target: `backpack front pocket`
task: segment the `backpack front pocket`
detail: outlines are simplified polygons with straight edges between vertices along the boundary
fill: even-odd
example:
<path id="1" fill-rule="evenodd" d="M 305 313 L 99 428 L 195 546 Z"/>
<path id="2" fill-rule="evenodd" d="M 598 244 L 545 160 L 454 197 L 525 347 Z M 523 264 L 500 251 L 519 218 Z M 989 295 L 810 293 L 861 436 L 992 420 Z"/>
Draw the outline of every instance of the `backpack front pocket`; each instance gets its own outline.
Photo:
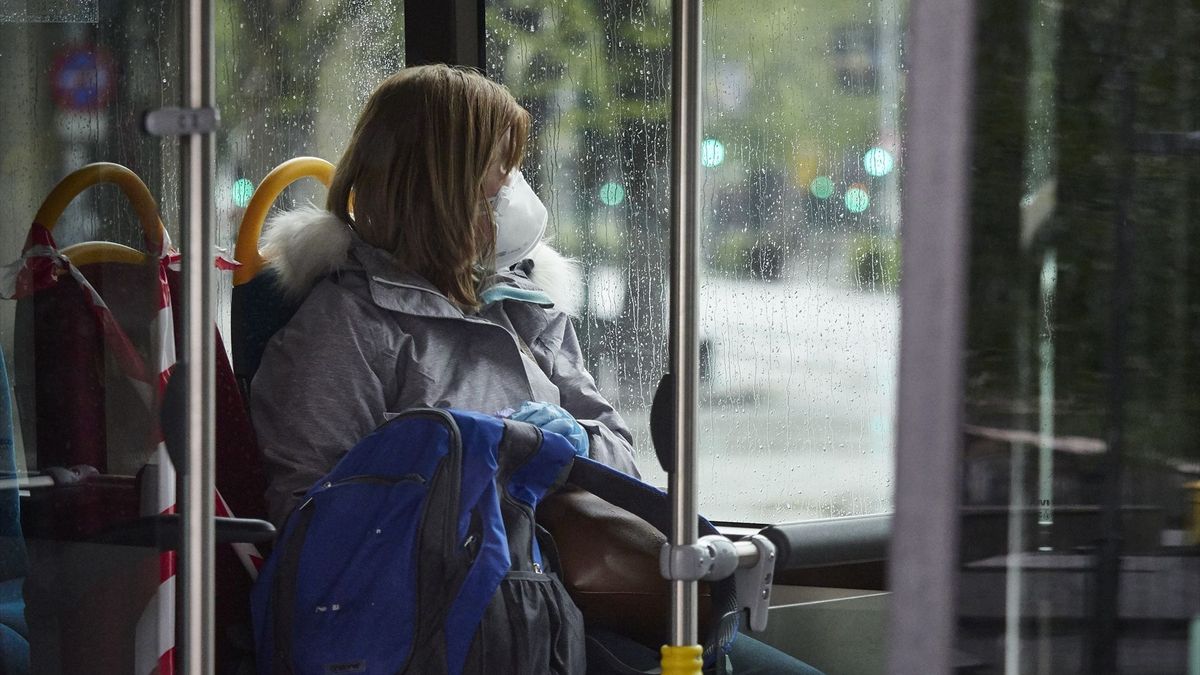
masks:
<path id="1" fill-rule="evenodd" d="M 555 574 L 514 570 L 503 579 L 484 615 L 464 672 L 473 674 L 506 675 L 542 674 L 559 675 L 582 675 L 586 669 L 586 649 L 582 616 Z"/>

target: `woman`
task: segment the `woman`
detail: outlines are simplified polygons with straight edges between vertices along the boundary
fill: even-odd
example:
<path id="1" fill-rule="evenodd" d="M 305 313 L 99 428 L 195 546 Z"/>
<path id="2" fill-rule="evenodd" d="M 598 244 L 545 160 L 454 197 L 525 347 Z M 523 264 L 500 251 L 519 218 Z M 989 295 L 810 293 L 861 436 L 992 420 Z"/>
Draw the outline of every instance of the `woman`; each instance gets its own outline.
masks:
<path id="1" fill-rule="evenodd" d="M 540 241 L 547 213 L 518 172 L 530 119 L 507 90 L 477 74 L 440 65 L 408 68 L 387 79 L 371 96 L 333 177 L 326 210 L 302 209 L 273 219 L 265 235 L 265 252 L 287 294 L 305 299 L 293 319 L 270 341 L 252 387 L 253 420 L 267 464 L 269 509 L 272 520 L 281 525 L 300 494 L 329 470 L 349 447 L 391 416 L 413 407 L 438 405 L 492 413 L 516 408 L 514 416 L 568 436 L 580 453 L 637 476 L 627 425 L 598 391 L 585 367 L 571 320 L 542 289 L 563 289 L 577 276 L 570 263 Z"/>
<path id="2" fill-rule="evenodd" d="M 547 212 L 519 173 L 530 118 L 506 89 L 473 72 L 440 65 L 404 69 L 384 82 L 370 97 L 330 186 L 326 210 L 302 209 L 274 218 L 265 235 L 265 254 L 287 293 L 304 301 L 293 318 L 269 343 L 251 389 L 252 417 L 267 464 L 270 518 L 281 525 L 299 497 L 359 439 L 392 416 L 415 406 L 440 406 L 506 414 L 568 437 L 576 451 L 637 477 L 630 434 L 622 418 L 602 396 L 586 370 L 571 319 L 546 291 L 568 289 L 578 275 L 569 263 L 542 242 Z M 741 636 L 729 656 L 740 674 L 816 672 L 765 645 Z M 657 663 L 657 653 L 615 635 L 596 637 L 628 664 L 642 658 Z"/>

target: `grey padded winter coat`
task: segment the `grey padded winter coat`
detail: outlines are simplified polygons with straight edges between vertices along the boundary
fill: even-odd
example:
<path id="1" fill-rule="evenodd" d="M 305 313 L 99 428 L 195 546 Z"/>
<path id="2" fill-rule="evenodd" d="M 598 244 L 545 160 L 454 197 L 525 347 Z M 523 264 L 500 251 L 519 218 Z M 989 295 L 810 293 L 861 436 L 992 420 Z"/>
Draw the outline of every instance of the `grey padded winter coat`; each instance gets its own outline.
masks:
<path id="1" fill-rule="evenodd" d="M 574 415 L 589 434 L 591 457 L 637 477 L 630 434 L 622 418 L 600 394 L 584 363 L 570 316 L 552 306 L 508 299 L 485 305 L 476 315 L 467 315 L 420 276 L 398 273 L 388 254 L 359 240 L 347 226 L 326 211 L 308 208 L 273 219 L 264 238 L 266 252 L 287 293 L 299 296 L 308 293 L 296 314 L 270 341 L 251 387 L 252 418 L 267 467 L 269 517 L 280 526 L 300 495 L 325 474 L 355 442 L 397 413 L 418 406 L 452 407 L 492 413 L 532 400 L 558 404 Z M 565 262 L 544 244 L 538 247 L 532 278 L 562 271 Z M 520 271 L 497 275 L 497 283 L 534 291 L 539 287 Z"/>

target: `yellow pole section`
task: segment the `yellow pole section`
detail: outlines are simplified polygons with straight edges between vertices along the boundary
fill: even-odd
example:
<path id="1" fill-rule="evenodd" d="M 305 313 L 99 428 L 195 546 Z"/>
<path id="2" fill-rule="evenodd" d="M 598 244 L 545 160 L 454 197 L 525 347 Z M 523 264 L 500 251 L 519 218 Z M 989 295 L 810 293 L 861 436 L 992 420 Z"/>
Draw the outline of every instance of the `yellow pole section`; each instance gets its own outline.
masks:
<path id="1" fill-rule="evenodd" d="M 1194 481 L 1184 485 L 1184 487 L 1191 491 L 1192 509 L 1191 529 L 1190 534 L 1192 544 L 1200 544 L 1200 481 Z"/>
<path id="2" fill-rule="evenodd" d="M 271 171 L 256 189 L 246 209 L 238 231 L 234 257 L 241 265 L 234 270 L 233 282 L 235 286 L 250 282 L 263 266 L 264 262 L 258 248 L 258 243 L 269 209 L 281 193 L 291 184 L 303 178 L 314 177 L 328 187 L 332 179 L 334 166 L 324 159 L 313 157 L 298 157 L 284 162 Z"/>
<path id="3" fill-rule="evenodd" d="M 702 647 L 698 645 L 675 646 L 665 645 L 661 649 L 661 675 L 701 675 L 702 669 Z"/>
<path id="4" fill-rule="evenodd" d="M 34 218 L 34 222 L 52 231 L 63 212 L 73 199 L 88 188 L 99 183 L 114 183 L 120 188 L 130 202 L 138 218 L 151 250 L 156 250 L 161 247 L 164 229 L 158 214 L 157 203 L 143 181 L 130 169 L 120 164 L 105 162 L 97 162 L 85 166 L 64 177 L 52 190 L 42 203 Z"/>

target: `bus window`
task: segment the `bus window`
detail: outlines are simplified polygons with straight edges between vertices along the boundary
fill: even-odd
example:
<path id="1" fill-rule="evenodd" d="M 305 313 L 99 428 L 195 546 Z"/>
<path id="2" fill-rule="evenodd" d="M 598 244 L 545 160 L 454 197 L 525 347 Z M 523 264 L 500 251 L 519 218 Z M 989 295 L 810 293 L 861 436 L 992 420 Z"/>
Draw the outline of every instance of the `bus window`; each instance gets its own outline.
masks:
<path id="1" fill-rule="evenodd" d="M 404 65 L 403 5 L 389 0 L 371 0 L 367 2 L 333 3 L 312 2 L 284 3 L 223 1 L 216 3 L 216 84 L 223 129 L 217 138 L 215 193 L 219 245 L 231 252 L 236 231 L 257 183 L 281 162 L 297 156 L 314 156 L 336 163 L 345 147 L 363 102 L 379 82 Z M 308 202 L 324 207 L 324 188 L 316 180 L 303 180 L 288 189 L 275 206 L 284 210 Z M 229 322 L 230 277 L 226 275 L 219 280 L 217 314 L 221 322 Z"/>
<path id="2" fill-rule="evenodd" d="M 1200 475 L 1195 377 L 1200 360 L 1197 350 L 1194 253 L 1200 249 L 1194 222 L 1195 182 L 1196 36 L 1200 18 L 1189 3 L 980 3 L 974 112 L 964 446 L 962 450 L 961 541 L 948 585 L 960 589 L 957 632 L 961 663 L 985 672 L 1088 673 L 1194 672 L 1200 596 L 1194 590 L 1198 579 L 1196 491 Z"/>
<path id="3" fill-rule="evenodd" d="M 758 2 L 752 9 L 734 2 L 708 2 L 704 5 L 702 188 L 701 386 L 699 488 L 702 512 L 721 519 L 760 523 L 877 513 L 891 506 L 892 443 L 898 343 L 899 181 L 902 165 L 902 40 L 907 3 L 897 0 L 825 2 Z M 487 2 L 487 71 L 511 88 L 536 120 L 526 173 L 549 207 L 557 245 L 581 260 L 586 271 L 580 331 L 594 374 L 638 435 L 639 463 L 650 481 L 666 484 L 651 451 L 646 422 L 654 387 L 666 366 L 670 107 L 670 4 L 665 2 L 592 3 L 561 0 Z"/>
<path id="4" fill-rule="evenodd" d="M 0 670 L 4 672 L 174 672 L 176 554 L 158 550 L 179 545 L 141 518 L 155 518 L 175 507 L 173 478 L 159 434 L 160 375 L 175 362 L 171 315 L 162 307 L 166 296 L 181 307 L 180 283 L 164 242 L 180 243 L 180 140 L 143 131 L 143 113 L 182 102 L 181 33 L 185 3 L 0 2 L 0 68 L 10 92 L 0 103 L 0 158 L 4 179 L 0 189 L 0 264 L 6 265 L 0 295 L 20 298 L 0 300 Z M 362 103 L 379 80 L 404 65 L 403 3 L 384 0 L 334 4 L 318 2 L 254 3 L 214 1 L 217 105 L 220 112 L 212 199 L 217 243 L 231 259 L 234 234 L 255 186 L 278 163 L 299 155 L 316 155 L 336 162 Z M 248 612 L 251 558 L 222 545 L 217 554 L 216 641 L 217 672 L 229 672 L 252 659 Z M 31 229 L 39 208 L 60 179 L 96 162 L 112 163 L 77 174 L 83 191 L 67 190 L 46 203 L 54 217 Z M 220 330 L 229 346 L 231 282 L 226 272 L 217 276 L 216 313 Z M 262 489 L 222 494 L 236 515 L 263 515 L 240 505 L 261 500 Z M 307 180 L 282 197 L 284 207 L 309 199 L 322 203 L 323 189 Z M 226 379 L 218 405 L 218 437 L 229 428 L 220 407 L 228 403 L 244 418 L 236 388 Z M 253 435 L 245 425 L 226 437 L 253 451 Z M 247 467 L 222 465 L 218 476 L 241 478 Z M 58 273 L 39 276 L 31 271 L 52 261 Z M 78 276 L 50 248 L 67 253 Z"/>
<path id="5" fill-rule="evenodd" d="M 72 275 L 38 276 L 27 266 L 24 275 L 7 266 L 0 295 L 21 297 L 0 300 L 0 608 L 0 672 L 149 672 L 168 663 L 175 636 L 161 632 L 156 615 L 170 622 L 171 559 L 145 538 L 117 542 L 108 535 L 165 505 L 156 489 L 140 504 L 136 476 L 157 487 L 163 472 L 150 431 L 156 414 L 145 394 L 154 390 L 132 377 L 114 335 L 95 322 L 97 307 Z M 0 68 L 7 90 L 0 105 L 0 265 L 18 261 L 29 242 L 42 247 L 28 251 L 31 265 L 49 263 L 51 238 L 59 251 L 67 250 L 133 345 L 140 362 L 161 344 L 147 329 L 160 314 L 156 255 L 150 267 L 121 261 L 153 255 L 159 214 L 172 235 L 178 221 L 179 141 L 146 135 L 140 130 L 143 111 L 176 104 L 181 96 L 177 4 L 74 2 L 70 3 L 4 3 L 0 8 Z M 83 176 L 87 188 L 71 199 L 72 191 L 58 193 L 58 215 L 31 229 L 36 214 L 59 180 L 93 162 L 111 162 L 128 170 L 109 168 Z M 95 240 L 110 242 L 98 257 L 75 253 L 74 245 Z"/>

